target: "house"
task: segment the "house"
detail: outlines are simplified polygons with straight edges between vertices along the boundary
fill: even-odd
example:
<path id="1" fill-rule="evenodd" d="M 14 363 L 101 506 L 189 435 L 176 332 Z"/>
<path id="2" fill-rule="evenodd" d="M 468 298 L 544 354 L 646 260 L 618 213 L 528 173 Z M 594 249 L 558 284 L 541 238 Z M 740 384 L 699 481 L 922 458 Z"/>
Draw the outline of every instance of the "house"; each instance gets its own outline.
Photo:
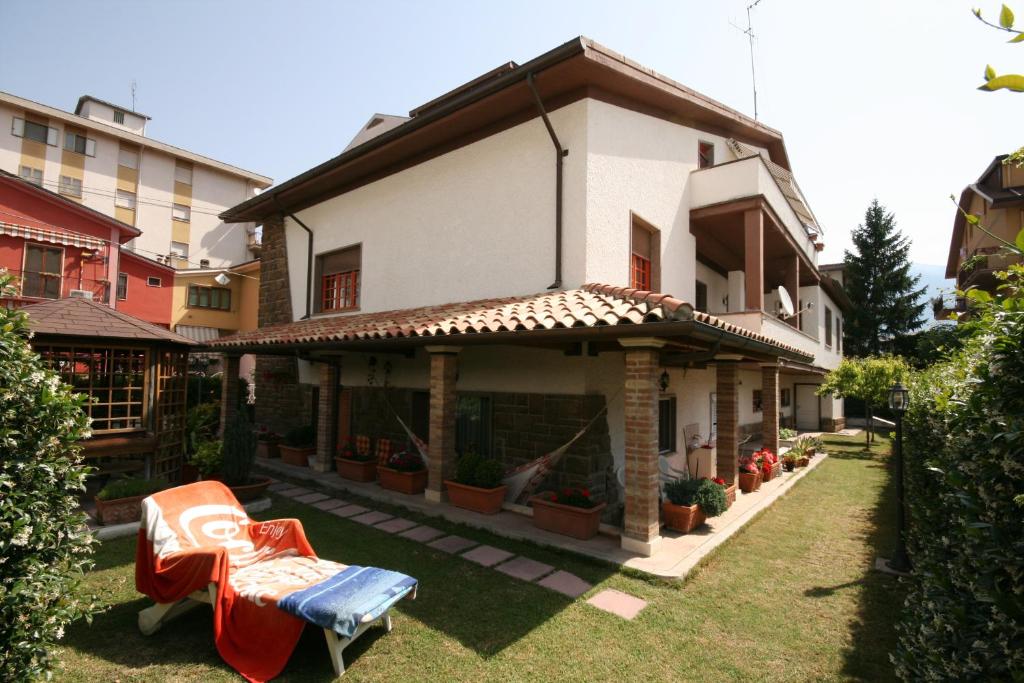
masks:
<path id="1" fill-rule="evenodd" d="M 977 288 L 994 294 L 999 283 L 994 273 L 1006 269 L 1009 265 L 1020 261 L 1019 257 L 1004 250 L 996 237 L 1012 244 L 1024 224 L 1024 170 L 1013 164 L 1004 165 L 1005 154 L 994 158 L 976 182 L 965 188 L 961 194 L 954 220 L 945 275 L 946 279 L 954 279 L 958 290 Z M 951 301 L 937 299 L 932 303 L 936 319 L 948 319 L 953 312 L 962 313 L 966 311 L 966 302 L 962 297 Z M 965 213 L 979 217 L 980 226 L 966 220 Z"/>
<path id="2" fill-rule="evenodd" d="M 649 555 L 659 546 L 658 477 L 661 456 L 735 482 L 740 451 L 757 443 L 778 450 L 780 421 L 813 431 L 843 427 L 842 402 L 815 394 L 824 374 L 842 359 L 838 333 L 849 302 L 817 266 L 823 232 L 793 175 L 782 134 L 586 38 L 577 38 L 521 65 L 510 62 L 399 117 L 375 115 L 341 154 L 221 214 L 226 223 L 263 223 L 259 329 L 210 342 L 226 356 L 225 388 L 233 386 L 240 353 L 256 354 L 257 420 L 278 432 L 311 421 L 318 429 L 316 469 L 329 470 L 338 443 L 354 435 L 408 439 L 400 420 L 429 446 L 428 501 L 441 501 L 458 453 L 474 448 L 513 467 L 560 448 L 583 429 L 544 485 L 585 487 L 609 504 L 607 520 L 621 525 L 623 548 Z M 695 457 L 691 447 L 711 442 L 711 460 Z"/>
<path id="3" fill-rule="evenodd" d="M 139 236 L 139 230 L 75 201 L 0 170 L 0 267 L 16 277 L 17 294 L 0 299 L 5 305 L 18 306 L 75 296 L 84 297 L 165 328 L 170 327 L 172 290 L 175 272 L 172 267 L 124 249 L 123 245 Z"/>

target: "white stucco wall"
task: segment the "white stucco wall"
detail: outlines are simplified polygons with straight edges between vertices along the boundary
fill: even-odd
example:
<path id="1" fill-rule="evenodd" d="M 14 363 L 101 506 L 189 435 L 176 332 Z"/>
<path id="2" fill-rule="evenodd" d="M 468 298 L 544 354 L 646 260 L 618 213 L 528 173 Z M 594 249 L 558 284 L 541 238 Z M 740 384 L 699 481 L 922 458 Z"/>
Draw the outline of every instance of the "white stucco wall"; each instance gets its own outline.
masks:
<path id="1" fill-rule="evenodd" d="M 723 301 L 729 294 L 728 278 L 699 262 L 695 262 L 695 278 L 707 285 L 708 299 L 708 312 L 714 315 L 719 315 L 727 312 L 727 306 Z"/>

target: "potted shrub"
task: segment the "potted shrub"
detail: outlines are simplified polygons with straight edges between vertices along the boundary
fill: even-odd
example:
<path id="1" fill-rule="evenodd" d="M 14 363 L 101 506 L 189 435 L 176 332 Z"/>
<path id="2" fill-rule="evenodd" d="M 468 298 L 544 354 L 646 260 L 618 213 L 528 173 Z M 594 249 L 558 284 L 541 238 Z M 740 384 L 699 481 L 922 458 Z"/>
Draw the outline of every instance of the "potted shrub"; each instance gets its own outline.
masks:
<path id="1" fill-rule="evenodd" d="M 380 487 L 406 494 L 413 495 L 422 493 L 427 485 L 428 474 L 425 463 L 420 455 L 405 450 L 391 455 L 387 460 L 385 465 L 377 465 L 377 474 Z"/>
<path id="2" fill-rule="evenodd" d="M 471 450 L 464 453 L 457 463 L 455 480 L 445 480 L 449 502 L 458 507 L 484 514 L 495 514 L 501 510 L 507 488 L 503 483 L 504 472 L 501 463 L 495 459 L 483 457 Z"/>
<path id="3" fill-rule="evenodd" d="M 739 467 L 738 482 L 740 490 L 745 493 L 751 493 L 759 489 L 761 482 L 761 470 L 753 455 L 744 455 L 740 457 Z"/>
<path id="4" fill-rule="evenodd" d="M 789 472 L 793 471 L 797 463 L 797 458 L 793 450 L 791 450 L 786 453 L 782 456 L 783 467 L 785 471 Z"/>
<path id="5" fill-rule="evenodd" d="M 222 454 L 222 442 L 213 440 L 207 440 L 198 444 L 195 454 L 192 457 L 192 463 L 198 469 L 199 478 L 204 480 L 219 479 L 222 468 L 223 461 Z"/>
<path id="6" fill-rule="evenodd" d="M 229 487 L 238 501 L 244 503 L 255 499 L 264 494 L 270 483 L 270 478 L 261 476 L 252 476 L 251 471 L 256 458 L 257 437 L 244 411 L 239 411 L 225 427 L 222 449 L 222 475 L 224 483 Z"/>
<path id="7" fill-rule="evenodd" d="M 821 437 L 808 437 L 808 443 L 804 451 L 804 455 L 811 459 L 818 451 L 824 451 L 824 443 Z"/>
<path id="8" fill-rule="evenodd" d="M 798 433 L 795 429 L 784 427 L 780 428 L 778 433 L 779 439 L 779 446 L 784 445 L 791 446 Z"/>
<path id="9" fill-rule="evenodd" d="M 119 524 L 137 522 L 141 519 L 141 503 L 143 499 L 152 494 L 168 487 L 166 483 L 158 480 L 150 480 L 138 478 L 129 478 L 110 481 L 99 491 L 95 498 L 97 521 L 103 525 Z"/>
<path id="10" fill-rule="evenodd" d="M 308 466 L 309 457 L 315 454 L 315 429 L 311 426 L 306 425 L 291 429 L 284 436 L 279 448 L 281 459 L 286 464 L 303 467 Z"/>
<path id="11" fill-rule="evenodd" d="M 374 481 L 377 477 L 377 461 L 371 453 L 358 453 L 349 441 L 341 446 L 340 454 L 335 459 L 336 467 L 340 476 L 353 481 L 364 482 Z"/>
<path id="12" fill-rule="evenodd" d="M 721 515 L 727 508 L 724 488 L 711 480 L 703 478 L 700 479 L 678 479 L 665 484 L 665 495 L 667 499 L 662 502 L 662 511 L 666 526 L 674 530 L 687 533 L 705 523 L 706 518 Z"/>
<path id="13" fill-rule="evenodd" d="M 781 466 L 778 456 L 768 448 L 764 448 L 754 453 L 754 459 L 761 471 L 763 483 L 769 481 L 781 474 Z"/>
<path id="14" fill-rule="evenodd" d="M 733 504 L 735 503 L 736 499 L 737 486 L 736 481 L 729 485 L 722 477 L 715 477 L 712 481 L 722 487 L 726 498 L 726 504 L 727 510 Z"/>
<path id="15" fill-rule="evenodd" d="M 264 458 L 280 458 L 280 453 L 279 446 L 281 439 L 280 435 L 272 431 L 264 425 L 260 427 L 257 433 L 257 445 L 256 456 Z"/>
<path id="16" fill-rule="evenodd" d="M 530 498 L 533 509 L 533 525 L 538 528 L 579 539 L 588 539 L 596 535 L 599 527 L 601 514 L 607 503 L 597 503 L 591 498 L 589 490 L 582 488 L 565 488 L 560 491 L 536 495 Z"/>

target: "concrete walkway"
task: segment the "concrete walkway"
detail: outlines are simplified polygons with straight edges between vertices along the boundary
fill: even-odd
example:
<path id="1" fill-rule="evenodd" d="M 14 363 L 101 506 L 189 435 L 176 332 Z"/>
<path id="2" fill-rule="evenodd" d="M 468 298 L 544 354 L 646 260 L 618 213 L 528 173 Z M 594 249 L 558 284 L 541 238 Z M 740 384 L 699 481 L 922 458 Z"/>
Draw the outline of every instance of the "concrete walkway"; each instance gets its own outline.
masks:
<path id="1" fill-rule="evenodd" d="M 335 493 L 356 495 L 364 499 L 404 508 L 429 516 L 440 517 L 452 522 L 489 531 L 499 536 L 532 542 L 570 551 L 665 578 L 681 578 L 686 576 L 700 560 L 739 530 L 786 492 L 810 471 L 819 466 L 827 456 L 820 453 L 810 461 L 810 465 L 763 484 L 760 490 L 751 494 L 738 493 L 736 503 L 722 516 L 708 520 L 708 524 L 689 534 L 681 535 L 665 529 L 660 547 L 653 557 L 644 557 L 621 549 L 618 528 L 602 525 L 602 533 L 593 539 L 579 540 L 535 528 L 532 523 L 530 507 L 511 505 L 497 515 L 482 515 L 443 503 L 429 503 L 420 495 L 407 495 L 387 490 L 374 483 L 355 482 L 341 478 L 336 472 L 318 473 L 308 468 L 287 465 L 276 459 L 258 459 L 257 467 L 265 472 L 288 480 L 308 482 L 321 490 Z M 315 506 L 331 496 L 302 488 L 302 495 L 322 496 L 301 501 Z M 370 512 L 368 508 L 356 505 L 359 510 L 351 510 L 354 520 L 361 521 L 357 515 Z M 374 524 L 390 520 L 390 514 L 386 519 L 377 519 Z M 341 514 L 341 508 L 330 512 Z"/>

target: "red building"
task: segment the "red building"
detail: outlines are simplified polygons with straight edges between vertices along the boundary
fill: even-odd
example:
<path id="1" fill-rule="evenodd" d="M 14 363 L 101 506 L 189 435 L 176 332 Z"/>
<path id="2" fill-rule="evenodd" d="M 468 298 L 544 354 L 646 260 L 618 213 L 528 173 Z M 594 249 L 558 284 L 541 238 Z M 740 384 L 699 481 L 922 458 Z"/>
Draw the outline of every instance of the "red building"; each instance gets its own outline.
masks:
<path id="1" fill-rule="evenodd" d="M 174 272 L 172 268 L 126 250 L 120 247 L 140 234 L 138 229 L 0 170 L 0 267 L 16 276 L 19 292 L 15 297 L 0 299 L 3 304 L 18 306 L 73 296 L 87 297 L 138 318 L 165 327 L 170 327 Z"/>

